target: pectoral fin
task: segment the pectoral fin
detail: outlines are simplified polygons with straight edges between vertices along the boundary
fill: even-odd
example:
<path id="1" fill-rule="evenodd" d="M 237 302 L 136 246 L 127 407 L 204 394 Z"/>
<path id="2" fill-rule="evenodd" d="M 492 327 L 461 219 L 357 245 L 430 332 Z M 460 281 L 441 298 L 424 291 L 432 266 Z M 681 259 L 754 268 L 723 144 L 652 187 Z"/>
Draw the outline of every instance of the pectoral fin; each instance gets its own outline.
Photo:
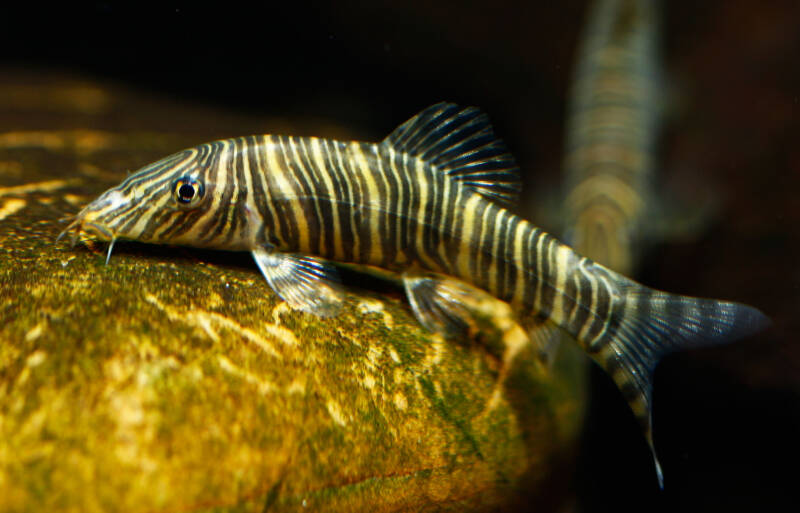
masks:
<path id="1" fill-rule="evenodd" d="M 266 248 L 256 248 L 252 254 L 260 270 L 272 289 L 293 308 L 325 317 L 335 315 L 342 303 L 342 296 L 338 286 L 338 275 L 334 267 L 323 260 L 301 255 L 280 253 Z"/>

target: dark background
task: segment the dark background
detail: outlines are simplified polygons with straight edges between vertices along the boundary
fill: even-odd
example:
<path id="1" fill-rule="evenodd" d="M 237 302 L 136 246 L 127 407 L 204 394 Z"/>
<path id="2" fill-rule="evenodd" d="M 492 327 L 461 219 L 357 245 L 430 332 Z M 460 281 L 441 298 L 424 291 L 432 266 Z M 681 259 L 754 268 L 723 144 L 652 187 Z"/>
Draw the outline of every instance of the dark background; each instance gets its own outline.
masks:
<path id="1" fill-rule="evenodd" d="M 651 286 L 691 295 L 729 298 L 758 306 L 775 321 L 772 330 L 735 345 L 669 356 L 655 372 L 655 442 L 664 466 L 666 490 L 659 493 L 647 448 L 634 421 L 609 379 L 593 372 L 593 398 L 573 488 L 578 511 L 760 511 L 793 506 L 800 442 L 800 351 L 794 338 L 800 326 L 799 222 L 800 152 L 800 4 L 794 0 L 764 2 L 670 0 L 662 27 L 666 118 L 660 139 L 658 169 L 665 190 L 702 205 L 707 200 L 717 205 L 716 214 L 690 237 L 658 243 L 647 252 L 637 279 Z M 518 160 L 526 179 L 521 213 L 535 221 L 542 200 L 558 191 L 566 98 L 573 58 L 586 6 L 581 0 L 554 3 L 519 1 L 265 3 L 255 7 L 224 1 L 203 8 L 191 3 L 162 2 L 159 6 L 127 7 L 101 2 L 52 8 L 37 4 L 4 9 L 0 22 L 0 72 L 63 71 L 126 86 L 185 103 L 212 105 L 256 115 L 330 120 L 362 139 L 376 140 L 423 107 L 441 100 L 484 108 Z"/>

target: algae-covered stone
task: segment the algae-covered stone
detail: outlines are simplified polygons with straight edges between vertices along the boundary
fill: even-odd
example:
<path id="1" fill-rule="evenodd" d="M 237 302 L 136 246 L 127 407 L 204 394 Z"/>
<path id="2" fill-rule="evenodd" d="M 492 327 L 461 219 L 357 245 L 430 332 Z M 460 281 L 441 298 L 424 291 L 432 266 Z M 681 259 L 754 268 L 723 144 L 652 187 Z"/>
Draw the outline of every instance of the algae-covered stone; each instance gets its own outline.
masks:
<path id="1" fill-rule="evenodd" d="M 552 369 L 536 363 L 535 351 L 527 345 L 497 351 L 489 344 L 447 341 L 430 335 L 418 325 L 400 296 L 371 292 L 352 294 L 342 315 L 326 320 L 291 310 L 273 294 L 246 255 L 119 243 L 109 265 L 104 265 L 105 246 L 53 244 L 64 223 L 57 222 L 135 169 L 180 148 L 225 135 L 292 130 L 290 126 L 215 112 L 204 126 L 201 110 L 188 110 L 77 81 L 14 80 L 4 77 L 0 99 L 0 511 L 281 511 L 296 510 L 367 511 L 488 510 L 533 496 L 572 445 L 582 412 L 583 356 L 565 346 Z M 169 133 L 158 132 L 172 119 L 181 119 Z"/>

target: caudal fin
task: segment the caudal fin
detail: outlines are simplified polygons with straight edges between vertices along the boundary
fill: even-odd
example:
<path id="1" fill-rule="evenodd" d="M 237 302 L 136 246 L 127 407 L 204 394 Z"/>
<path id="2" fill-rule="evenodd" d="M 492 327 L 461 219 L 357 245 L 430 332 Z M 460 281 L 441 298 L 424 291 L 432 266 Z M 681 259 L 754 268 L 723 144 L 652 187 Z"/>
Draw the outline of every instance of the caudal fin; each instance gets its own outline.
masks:
<path id="1" fill-rule="evenodd" d="M 619 310 L 615 312 L 594 351 L 589 350 L 593 357 L 611 376 L 621 391 L 642 426 L 652 452 L 660 484 L 663 488 L 663 475 L 653 446 L 651 426 L 651 407 L 652 373 L 659 359 L 666 354 L 679 350 L 715 345 L 740 339 L 766 328 L 770 322 L 764 314 L 755 308 L 738 303 L 688 297 L 653 290 L 617 275 L 622 299 Z"/>

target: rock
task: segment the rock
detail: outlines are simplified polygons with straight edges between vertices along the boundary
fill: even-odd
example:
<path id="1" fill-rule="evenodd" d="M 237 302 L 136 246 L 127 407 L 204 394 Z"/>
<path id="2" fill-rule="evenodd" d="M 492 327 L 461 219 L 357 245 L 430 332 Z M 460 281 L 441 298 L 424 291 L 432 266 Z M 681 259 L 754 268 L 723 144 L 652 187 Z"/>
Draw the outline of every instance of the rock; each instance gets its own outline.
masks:
<path id="1" fill-rule="evenodd" d="M 517 345 L 514 359 L 502 343 L 450 342 L 429 334 L 417 324 L 401 296 L 383 291 L 353 293 L 342 315 L 327 320 L 290 310 L 270 290 L 247 255 L 118 243 L 108 266 L 104 265 L 105 246 L 90 242 L 74 247 L 53 241 L 65 224 L 58 222 L 135 169 L 179 149 L 218 137 L 264 132 L 296 132 L 296 126 L 205 109 L 183 107 L 117 89 L 64 77 L 0 76 L 0 511 L 292 511 L 303 508 L 326 511 L 486 511 L 552 495 L 559 468 L 568 467 L 583 409 L 584 359 L 573 347 L 563 347 L 553 368 L 541 366 L 529 346 Z"/>

